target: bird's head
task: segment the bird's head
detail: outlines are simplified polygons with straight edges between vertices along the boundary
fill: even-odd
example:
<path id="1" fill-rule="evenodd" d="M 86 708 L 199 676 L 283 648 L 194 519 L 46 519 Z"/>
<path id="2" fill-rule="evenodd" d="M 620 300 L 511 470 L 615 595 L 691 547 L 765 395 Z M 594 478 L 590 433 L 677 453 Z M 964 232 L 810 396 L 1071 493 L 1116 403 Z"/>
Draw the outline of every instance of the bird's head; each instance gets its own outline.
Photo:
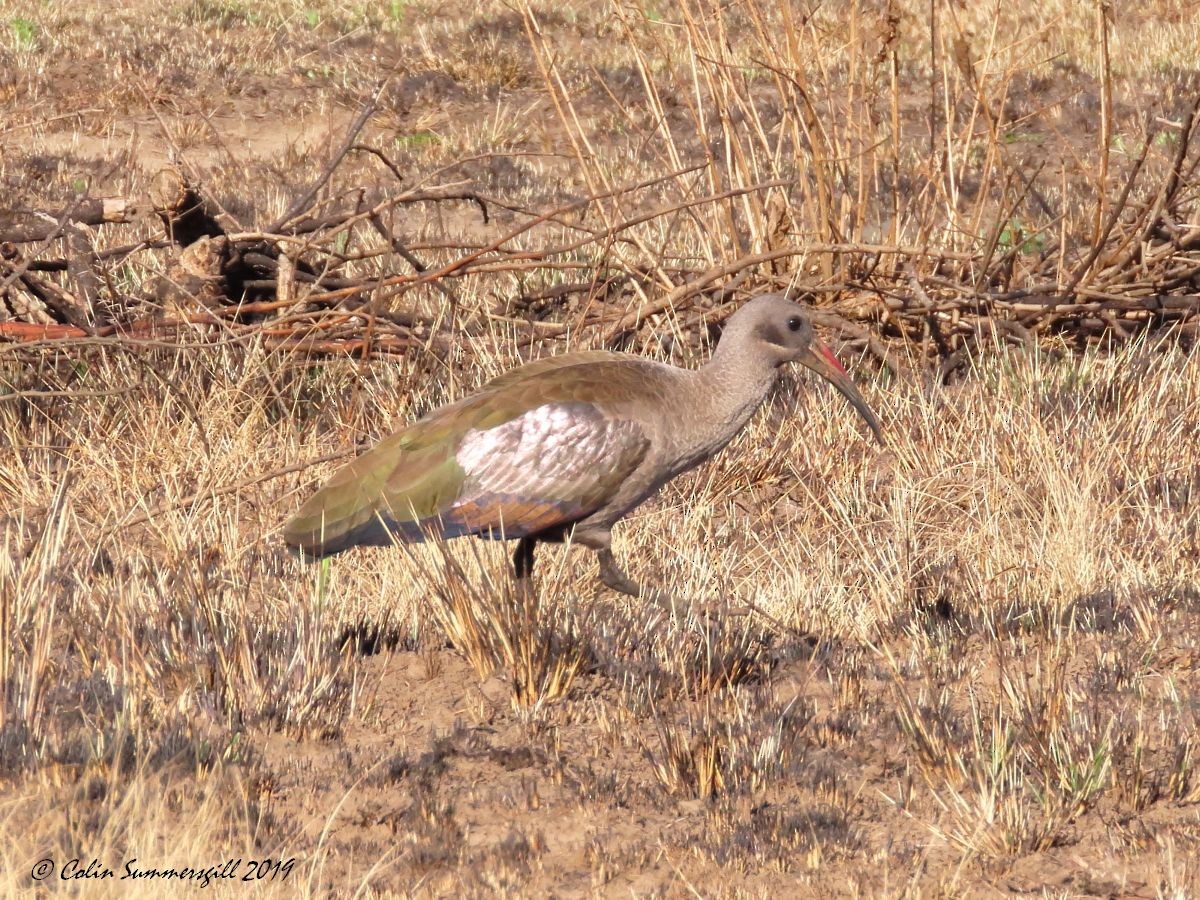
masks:
<path id="1" fill-rule="evenodd" d="M 725 333 L 736 332 L 741 342 L 750 343 L 752 353 L 758 354 L 776 367 L 796 361 L 815 372 L 831 383 L 845 396 L 867 423 L 879 442 L 883 443 L 880 422 L 845 369 L 831 351 L 814 333 L 809 312 L 806 308 L 789 300 L 782 294 L 775 293 L 756 297 L 738 310 L 729 320 Z"/>

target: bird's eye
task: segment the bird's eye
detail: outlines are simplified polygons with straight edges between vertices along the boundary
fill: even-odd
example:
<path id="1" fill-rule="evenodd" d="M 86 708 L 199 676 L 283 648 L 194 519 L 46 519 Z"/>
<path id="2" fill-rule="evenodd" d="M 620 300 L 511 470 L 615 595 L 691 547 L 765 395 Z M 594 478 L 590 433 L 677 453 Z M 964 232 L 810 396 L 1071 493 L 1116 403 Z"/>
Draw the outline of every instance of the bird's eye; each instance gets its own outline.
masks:
<path id="1" fill-rule="evenodd" d="M 800 318 L 796 316 L 792 316 L 787 321 L 787 326 L 791 332 L 796 332 L 800 330 L 802 323 Z"/>

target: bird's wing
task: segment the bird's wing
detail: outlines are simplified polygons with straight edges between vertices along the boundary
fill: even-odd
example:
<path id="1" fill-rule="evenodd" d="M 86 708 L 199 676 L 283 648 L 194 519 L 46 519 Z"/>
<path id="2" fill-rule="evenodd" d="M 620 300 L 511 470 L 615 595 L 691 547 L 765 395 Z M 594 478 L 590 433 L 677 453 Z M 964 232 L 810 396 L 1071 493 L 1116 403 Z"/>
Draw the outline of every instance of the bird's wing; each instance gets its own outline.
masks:
<path id="1" fill-rule="evenodd" d="M 611 499 L 644 458 L 650 442 L 635 421 L 610 416 L 589 402 L 567 402 L 544 403 L 496 427 L 469 431 L 459 443 L 455 458 L 465 475 L 457 497 L 440 512 L 441 532 L 446 536 L 478 534 L 490 537 L 517 538 L 567 525 L 599 509 Z"/>
<path id="2" fill-rule="evenodd" d="M 324 556 L 358 545 L 386 545 L 394 541 L 421 541 L 429 533 L 450 537 L 471 534 L 516 538 L 576 521 L 601 507 L 642 460 L 650 443 L 636 422 L 607 415 L 592 403 L 558 400 L 552 384 L 544 380 L 534 385 L 510 383 L 507 390 L 483 392 L 388 437 L 341 470 L 303 505 L 284 528 L 285 541 L 311 555 Z"/>
<path id="3" fill-rule="evenodd" d="M 453 434 L 439 434 L 433 422 L 419 422 L 384 439 L 340 470 L 304 503 L 283 528 L 284 541 L 309 555 L 326 556 L 359 545 L 380 545 L 392 542 L 391 532 L 381 524 L 378 512 L 385 488 L 399 476 L 407 481 L 415 507 L 411 521 L 398 521 L 396 516 L 389 517 L 396 539 L 421 540 L 423 536 L 417 523 L 421 517 L 434 514 L 440 493 L 452 497 L 455 476 L 461 481 L 448 440 Z"/>
<path id="4" fill-rule="evenodd" d="M 593 366 L 598 363 L 628 363 L 637 359 L 628 354 L 599 350 L 590 350 L 545 357 L 525 364 L 502 374 L 490 380 L 481 388 L 481 392 L 503 389 L 543 375 L 551 371 L 579 366 Z"/>

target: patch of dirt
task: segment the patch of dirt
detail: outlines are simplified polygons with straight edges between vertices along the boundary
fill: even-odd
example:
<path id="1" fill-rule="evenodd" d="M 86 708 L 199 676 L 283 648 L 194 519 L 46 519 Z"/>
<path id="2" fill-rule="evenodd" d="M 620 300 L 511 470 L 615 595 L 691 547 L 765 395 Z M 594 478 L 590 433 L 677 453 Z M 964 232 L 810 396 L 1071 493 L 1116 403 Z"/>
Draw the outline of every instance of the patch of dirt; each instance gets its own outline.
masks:
<path id="1" fill-rule="evenodd" d="M 876 896 L 906 882 L 921 893 L 943 889 L 958 849 L 927 824 L 940 818 L 914 793 L 915 779 L 946 792 L 971 788 L 948 769 L 938 787 L 942 762 L 919 763 L 910 730 L 896 714 L 896 678 L 882 659 L 848 643 L 796 644 L 777 639 L 779 662 L 767 677 L 707 693 L 674 696 L 668 679 L 638 701 L 613 671 L 581 676 L 569 699 L 538 712 L 513 710 L 509 685 L 498 675 L 481 683 L 474 670 L 452 650 L 383 652 L 363 661 L 362 678 L 379 686 L 362 721 L 320 743 L 262 734 L 256 742 L 275 788 L 270 809 L 282 832 L 331 841 L 338 857 L 378 854 L 389 859 L 372 884 L 399 891 L 419 880 L 433 895 L 456 888 L 482 892 L 500 885 L 525 893 L 711 892 L 723 896 Z M 1000 857 L 983 855 L 956 876 L 960 887 L 1022 893 L 1054 889 L 1100 896 L 1153 896 L 1160 883 L 1154 866 L 1110 853 L 1114 834 L 1172 834 L 1176 840 L 1200 841 L 1197 805 L 1154 802 L 1138 814 L 1109 802 L 1082 810 L 1054 831 L 1046 849 Z M 965 692 L 935 711 L 919 699 L 931 683 L 949 685 L 933 669 L 917 667 L 901 679 L 918 715 L 942 720 L 947 748 L 971 746 L 978 712 Z M 712 733 L 726 781 L 712 797 L 696 793 L 697 770 L 678 769 L 668 777 L 670 747 L 692 759 Z M 952 671 L 972 670 L 982 696 L 1000 690 L 995 667 L 984 662 L 993 649 L 986 639 L 943 637 L 954 647 Z M 1079 659 L 1112 657 L 1114 639 L 1084 637 Z M 1195 659 L 1179 675 L 1195 677 Z M 1101 675 L 1080 670 L 1078 680 Z M 1163 647 L 1162 664 L 1175 655 Z"/>

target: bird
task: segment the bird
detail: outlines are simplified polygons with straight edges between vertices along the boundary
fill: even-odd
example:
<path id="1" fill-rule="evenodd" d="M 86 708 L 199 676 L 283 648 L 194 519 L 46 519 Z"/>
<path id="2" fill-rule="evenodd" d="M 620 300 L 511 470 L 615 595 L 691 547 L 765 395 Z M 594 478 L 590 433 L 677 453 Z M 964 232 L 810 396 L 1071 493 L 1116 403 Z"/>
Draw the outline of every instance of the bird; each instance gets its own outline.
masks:
<path id="1" fill-rule="evenodd" d="M 712 357 L 699 368 L 687 369 L 625 353 L 596 350 L 555 355 L 522 365 L 487 382 L 477 393 L 441 407 L 385 438 L 337 472 L 305 502 L 283 528 L 283 540 L 304 558 L 323 558 L 357 546 L 379 546 L 467 536 L 518 541 L 511 560 L 518 585 L 531 585 L 537 544 L 569 540 L 597 552 L 600 583 L 622 594 L 662 598 L 656 591 L 646 591 L 623 570 L 612 551 L 612 527 L 671 480 L 714 456 L 743 428 L 771 393 L 783 366 L 796 362 L 822 376 L 845 396 L 882 444 L 880 421 L 835 355 L 814 333 L 809 310 L 780 293 L 766 293 L 747 301 L 728 318 Z"/>

